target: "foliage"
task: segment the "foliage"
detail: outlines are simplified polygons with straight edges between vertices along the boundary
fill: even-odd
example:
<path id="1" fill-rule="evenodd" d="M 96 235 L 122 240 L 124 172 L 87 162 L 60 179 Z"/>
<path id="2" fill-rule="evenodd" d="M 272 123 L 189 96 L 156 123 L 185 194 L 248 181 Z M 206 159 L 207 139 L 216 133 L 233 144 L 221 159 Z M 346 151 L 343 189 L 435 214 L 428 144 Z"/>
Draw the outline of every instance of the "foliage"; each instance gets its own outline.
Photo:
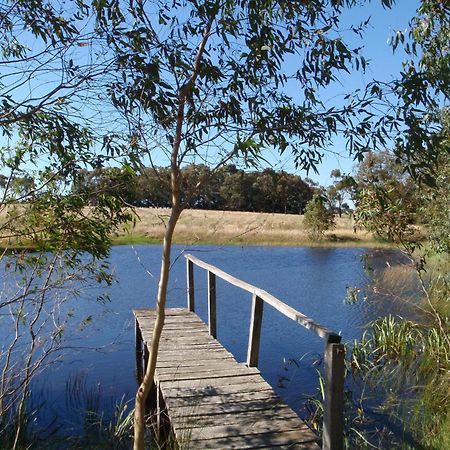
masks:
<path id="1" fill-rule="evenodd" d="M 448 207 L 450 203 L 450 132 L 450 115 L 447 110 L 442 116 L 444 126 L 442 131 L 443 139 L 440 150 L 440 155 L 437 164 L 437 171 L 433 187 L 423 190 L 421 199 L 422 203 L 420 210 L 423 221 L 427 227 L 427 235 L 433 250 L 439 253 L 444 253 L 450 256 L 450 211 Z"/>
<path id="2" fill-rule="evenodd" d="M 415 179 L 420 180 L 429 185 L 434 185 L 437 172 L 437 164 L 443 150 L 448 155 L 449 149 L 442 116 L 448 108 L 450 92 L 450 60 L 449 43 L 450 21 L 450 6 L 448 2 L 439 0 L 422 0 L 416 14 L 405 31 L 397 31 L 391 39 L 391 44 L 394 52 L 400 46 L 406 53 L 407 58 L 403 64 L 403 68 L 398 78 L 389 83 L 374 81 L 367 86 L 363 97 L 383 111 L 383 115 L 372 122 L 373 126 L 369 131 L 384 147 L 390 147 L 394 141 L 393 152 L 409 174 Z"/>
<path id="3" fill-rule="evenodd" d="M 186 208 L 281 213 L 301 213 L 312 194 L 311 188 L 298 176 L 265 168 L 263 171 L 246 172 L 231 165 L 227 165 L 212 173 L 207 165 L 190 164 L 180 169 L 183 180 L 183 192 Z M 170 182 L 170 174 L 167 168 L 156 167 L 143 169 L 139 175 L 128 174 L 119 168 L 99 169 L 90 172 L 82 171 L 78 176 L 74 191 L 80 194 L 89 194 L 94 202 L 98 195 L 112 195 L 136 206 L 169 207 L 171 203 L 169 188 Z M 208 179 L 207 184 L 202 181 Z"/>
<path id="4" fill-rule="evenodd" d="M 199 161 L 208 162 L 214 172 L 234 158 L 238 157 L 250 166 L 262 160 L 262 152 L 266 149 L 291 153 L 298 167 L 313 170 L 321 159 L 323 150 L 341 127 L 349 130 L 347 138 L 350 151 L 361 154 L 373 139 L 362 132 L 370 126 L 371 115 L 364 100 L 346 99 L 343 105 L 328 107 L 320 99 L 321 90 L 339 79 L 339 74 L 366 67 L 366 60 L 360 54 L 360 49 L 348 47 L 339 31 L 340 15 L 345 8 L 354 4 L 354 0 L 302 2 L 289 2 L 270 0 L 260 2 L 226 1 L 199 2 L 191 0 L 152 3 L 93 0 L 98 28 L 115 58 L 116 78 L 109 83 L 108 92 L 112 103 L 129 124 L 128 141 L 134 168 L 142 171 L 146 157 L 154 167 L 155 153 L 165 155 L 170 162 L 171 213 L 166 227 L 157 302 L 158 315 L 153 334 L 148 367 L 141 386 L 136 395 L 135 434 L 135 449 L 143 449 L 144 405 L 153 377 L 164 318 L 172 238 L 179 217 L 186 204 L 186 186 L 181 166 Z M 349 31 L 360 35 L 364 26 L 350 26 Z M 270 179 L 264 176 L 263 184 L 270 185 Z M 354 121 L 361 124 L 355 130 Z M 385 6 L 391 1 L 383 0 Z M 207 176 L 202 183 L 210 181 Z"/>
<path id="5" fill-rule="evenodd" d="M 344 174 L 343 175 L 339 169 L 335 169 L 331 172 L 330 176 L 335 180 L 332 185 L 327 188 L 326 195 L 332 209 L 341 217 L 343 210 L 348 211 L 350 206 L 346 203 L 347 199 L 354 200 L 356 188 L 356 182 L 352 176 Z"/>
<path id="6" fill-rule="evenodd" d="M 341 12 L 352 5 L 352 1 L 334 2 L 320 1 L 313 4 L 276 2 L 255 3 L 239 2 L 201 4 L 184 0 L 175 8 L 163 1 L 152 8 L 127 7 L 119 1 L 108 3 L 93 2 L 97 9 L 99 25 L 117 56 L 117 80 L 111 84 L 109 92 L 113 102 L 130 121 L 131 131 L 129 142 L 138 160 L 142 154 L 168 153 L 177 131 L 178 108 L 181 92 L 185 103 L 184 126 L 189 132 L 183 136 L 179 162 L 193 162 L 193 156 L 214 166 L 232 156 L 240 156 L 249 164 L 256 162 L 265 148 L 273 148 L 293 154 L 298 165 L 305 168 L 315 168 L 327 144 L 340 126 L 349 128 L 351 151 L 363 152 L 368 144 L 363 134 L 350 131 L 356 115 L 365 113 L 356 100 L 350 99 L 342 106 L 326 108 L 320 98 L 320 90 L 336 80 L 339 73 L 365 67 L 365 60 L 360 54 L 360 49 L 347 46 L 343 38 L 337 35 Z M 207 32 L 200 60 L 196 59 L 198 47 L 191 45 Z M 363 27 L 351 25 L 350 29 L 360 34 Z M 286 93 L 295 88 L 295 96 Z M 179 7 L 185 12 L 179 15 Z M 369 121 L 369 114 L 363 119 Z"/>
<path id="7" fill-rule="evenodd" d="M 67 303 L 75 301 L 78 291 L 74 283 L 96 284 L 111 281 L 107 265 L 98 260 L 108 255 L 111 233 L 131 219 L 132 215 L 121 200 L 108 195 L 97 196 L 95 205 L 90 195 L 71 192 L 81 169 L 93 169 L 107 160 L 110 155 L 99 157 L 95 133 L 81 116 L 89 110 L 79 104 L 99 74 L 104 74 L 107 68 L 86 59 L 80 52 L 91 43 L 91 33 L 85 25 L 90 11 L 80 0 L 62 6 L 55 2 L 5 0 L 0 2 L 0 129 L 2 137 L 0 144 L 0 245 L 4 250 L 0 258 L 1 284 L 0 311 L 2 343 L 0 354 L 0 441 L 10 438 L 10 448 L 17 448 L 29 438 L 30 396 L 34 378 L 48 366 L 58 361 L 64 351 L 64 339 L 71 327 L 79 325 L 68 312 Z"/>
<path id="8" fill-rule="evenodd" d="M 448 319 L 442 330 L 432 325 L 418 324 L 389 316 L 375 321 L 368 329 L 361 340 L 354 345 L 350 360 L 353 376 L 362 378 L 365 384 L 378 391 L 382 391 L 385 397 L 396 397 L 396 401 L 386 407 L 391 414 L 399 418 L 406 433 L 410 433 L 425 448 L 440 448 L 441 444 L 449 437 L 445 430 L 448 423 L 450 411 L 450 397 L 448 387 L 450 383 L 450 374 L 448 341 L 442 333 L 448 333 L 449 326 Z M 449 293 L 447 284 L 447 297 Z"/>
<path id="9" fill-rule="evenodd" d="M 329 230 L 335 226 L 334 215 L 332 211 L 328 210 L 326 206 L 325 207 L 326 200 L 324 196 L 316 193 L 306 206 L 305 210 L 303 223 L 311 239 L 321 239 L 325 232 Z"/>
<path id="10" fill-rule="evenodd" d="M 412 225 L 419 207 L 419 197 L 416 183 L 404 170 L 395 157 L 387 152 L 380 153 L 368 153 L 365 158 L 359 165 L 355 180 L 357 184 L 356 207 L 355 217 L 358 224 L 381 238 L 396 242 L 406 242 L 414 237 L 414 229 Z"/>

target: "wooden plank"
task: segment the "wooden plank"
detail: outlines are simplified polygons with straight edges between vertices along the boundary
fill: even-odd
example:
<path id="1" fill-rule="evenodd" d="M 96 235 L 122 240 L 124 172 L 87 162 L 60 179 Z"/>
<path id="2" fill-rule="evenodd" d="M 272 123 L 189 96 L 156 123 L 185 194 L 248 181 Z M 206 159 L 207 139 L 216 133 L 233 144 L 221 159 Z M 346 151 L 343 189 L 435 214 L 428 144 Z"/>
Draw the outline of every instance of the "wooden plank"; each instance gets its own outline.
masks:
<path id="1" fill-rule="evenodd" d="M 302 439 L 314 441 L 318 438 L 305 424 L 299 429 L 299 424 L 298 417 L 278 419 L 274 417 L 270 420 L 259 420 L 256 418 L 249 420 L 243 420 L 240 422 L 223 424 L 224 420 L 221 415 L 217 421 L 220 425 L 216 424 L 211 426 L 197 427 L 192 428 L 191 439 L 212 439 L 243 435 L 247 436 L 256 434 L 267 433 L 282 433 L 288 431 L 302 431 Z"/>
<path id="2" fill-rule="evenodd" d="M 161 341 L 170 340 L 175 346 L 175 344 L 180 346 L 189 344 L 197 342 L 202 343 L 214 342 L 216 340 L 206 332 L 198 333 L 191 333 L 185 332 L 178 335 L 173 332 L 171 333 L 166 333 L 161 336 Z M 162 347 L 162 351 L 168 350 L 168 348 Z"/>
<path id="3" fill-rule="evenodd" d="M 248 383 L 259 383 L 264 384 L 260 375 L 249 374 L 247 375 L 244 374 L 231 377 L 217 377 L 213 376 L 209 377 L 205 377 L 200 380 L 196 380 L 195 382 L 190 382 L 190 380 L 181 380 L 176 382 L 176 387 L 193 387 L 197 388 L 208 387 L 213 387 L 218 388 L 222 386 L 229 386 L 237 384 Z M 171 381 L 162 381 L 161 384 L 164 387 L 169 387 L 168 384 Z"/>
<path id="4" fill-rule="evenodd" d="M 239 448 L 314 448 L 318 448 L 314 441 L 316 437 L 286 404 L 274 393 L 272 388 L 261 376 L 256 368 L 237 363 L 231 353 L 225 350 L 216 339 L 209 335 L 208 327 L 193 313 L 182 309 L 169 309 L 167 313 L 167 318 L 161 340 L 155 375 L 155 380 L 158 385 L 178 443 L 181 449 L 186 444 L 190 449 Z M 151 333 L 156 315 L 152 310 L 134 310 L 146 351 L 151 338 Z M 258 338 L 258 324 L 255 325 L 254 339 Z"/>
<path id="5" fill-rule="evenodd" d="M 228 363 L 231 357 L 221 357 L 217 358 L 212 358 L 186 361 L 169 359 L 165 361 L 157 361 L 157 368 L 167 368 L 171 367 L 175 370 L 181 367 L 192 368 L 199 366 L 203 366 L 207 365 L 216 364 L 220 365 L 223 363 Z"/>
<path id="6" fill-rule="evenodd" d="M 212 357 L 220 355 L 223 356 L 232 357 L 232 355 L 222 347 L 222 348 L 215 346 L 211 346 L 203 350 L 203 351 L 193 346 L 189 346 L 187 347 L 180 347 L 173 349 L 166 349 L 159 354 L 162 356 L 168 356 L 188 361 L 190 358 L 195 359 L 203 359 L 207 360 L 210 355 Z"/>
<path id="7" fill-rule="evenodd" d="M 177 396 L 181 397 L 186 396 L 197 397 L 207 395 L 226 395 L 234 393 L 243 392 L 266 391 L 272 391 L 271 387 L 266 384 L 268 383 L 260 382 L 256 383 L 252 381 L 252 382 L 233 385 L 215 387 L 210 385 L 201 387 L 171 386 L 166 386 L 164 392 L 170 396 Z"/>
<path id="8" fill-rule="evenodd" d="M 226 424 L 241 423 L 248 422 L 250 425 L 255 422 L 267 421 L 271 421 L 275 418 L 280 420 L 296 418 L 298 426 L 298 418 L 294 412 L 287 406 L 281 406 L 276 408 L 276 410 L 252 410 L 230 413 L 232 414 L 220 414 L 220 416 L 212 415 L 199 415 L 187 416 L 184 421 L 180 418 L 177 422 L 177 427 L 182 428 L 182 427 L 199 428 L 207 426 L 216 426 L 218 423 L 217 417 L 220 417 L 220 424 Z"/>
<path id="9" fill-rule="evenodd" d="M 243 391 L 239 391 L 234 393 L 220 394 L 213 392 L 202 395 L 195 398 L 179 396 L 169 396 L 167 390 L 164 396 L 168 403 L 173 407 L 180 406 L 193 405 L 193 404 L 197 405 L 221 403 L 234 403 L 267 400 L 276 399 L 280 400 L 278 396 L 270 390 L 261 390 L 259 391 L 251 391 L 247 392 Z M 297 417 L 293 411 L 289 409 L 294 416 Z M 279 411 L 277 410 L 277 416 Z"/>
<path id="10" fill-rule="evenodd" d="M 236 368 L 230 368 L 219 371 L 209 369 L 209 371 L 192 372 L 168 371 L 164 372 L 158 370 L 157 378 L 160 382 L 169 381 L 194 380 L 204 379 L 206 376 L 209 379 L 240 376 L 253 374 L 256 372 L 250 372 L 245 375 L 244 371 Z"/>
<path id="11" fill-rule="evenodd" d="M 174 368 L 173 366 L 165 367 L 157 367 L 158 374 L 171 373 L 190 373 L 211 372 L 212 363 L 206 363 L 204 364 L 199 364 L 192 366 L 179 365 L 178 367 Z M 246 366 L 239 364 L 232 366 L 233 370 L 239 370 L 243 372 L 249 373 L 260 374 L 259 370 L 255 368 L 249 368 Z M 228 361 L 219 361 L 214 364 L 214 369 L 216 372 L 220 372 L 223 370 L 230 370 L 230 365 Z"/>
<path id="12" fill-rule="evenodd" d="M 204 354 L 207 352 L 186 351 L 184 355 L 180 355 L 179 353 L 175 352 L 164 352 L 158 356 L 160 361 L 175 361 L 179 362 L 184 361 L 202 361 L 206 363 L 211 360 L 226 359 L 233 360 L 232 356 L 229 355 L 226 351 L 219 349 L 209 349 L 208 354 Z"/>
<path id="13" fill-rule="evenodd" d="M 342 450 L 344 446 L 343 440 L 344 424 L 343 410 L 344 402 L 345 350 L 343 344 L 328 343 L 325 350 L 324 364 L 325 376 L 324 418 L 323 419 L 323 450 Z"/>
<path id="14" fill-rule="evenodd" d="M 192 337 L 184 337 L 184 340 L 181 342 L 173 341 L 175 340 L 166 337 L 161 339 L 160 343 L 165 345 L 160 351 L 164 353 L 172 353 L 176 352 L 180 353 L 186 351 L 198 351 L 197 346 L 200 345 L 211 344 L 208 346 L 212 349 L 221 347 L 221 351 L 229 353 L 221 346 L 211 345 L 216 343 L 214 340 L 200 339 Z"/>
<path id="15" fill-rule="evenodd" d="M 185 257 L 196 265 L 216 275 L 231 284 L 257 296 L 287 317 L 308 329 L 314 332 L 328 342 L 334 342 L 339 343 L 341 338 L 340 336 L 329 329 L 317 323 L 312 319 L 301 313 L 280 300 L 268 292 L 235 277 L 210 264 L 206 263 L 195 257 L 187 253 Z"/>
<path id="16" fill-rule="evenodd" d="M 171 415 L 174 419 L 177 417 L 185 417 L 195 415 L 207 415 L 216 416 L 220 421 L 220 415 L 223 414 L 238 413 L 242 412 L 262 410 L 266 411 L 271 410 L 275 416 L 277 410 L 282 404 L 279 398 L 272 398 L 268 399 L 257 400 L 250 402 L 224 403 L 222 404 L 202 404 L 200 409 L 199 405 L 193 405 L 170 408 L 170 403 L 166 403 Z M 303 423 L 299 420 L 299 426 Z"/>
<path id="17" fill-rule="evenodd" d="M 296 431 L 286 431 L 282 433 L 277 432 L 232 436 L 209 439 L 201 439 L 189 437 L 189 442 L 190 448 L 195 449 L 205 448 L 206 449 L 246 449 L 269 448 L 275 449 L 282 445 L 286 446 L 301 445 L 297 448 L 316 450 L 319 448 L 315 440 L 311 438 L 309 430 L 298 430 Z"/>
<path id="18" fill-rule="evenodd" d="M 224 348 L 220 346 L 220 344 L 214 342 L 206 343 L 197 342 L 193 342 L 188 345 L 189 346 L 179 345 L 175 344 L 171 350 L 175 350 L 179 352 L 183 352 L 190 349 L 199 352 L 213 350 L 218 350 L 222 348 L 223 349 Z M 169 351 L 168 350 L 164 350 L 161 352 L 165 353 Z"/>
<path id="19" fill-rule="evenodd" d="M 187 264 L 186 268 L 187 274 L 186 272 L 187 278 L 187 300 L 188 310 L 194 313 L 195 309 L 194 279 L 193 262 L 188 259 L 186 260 Z"/>

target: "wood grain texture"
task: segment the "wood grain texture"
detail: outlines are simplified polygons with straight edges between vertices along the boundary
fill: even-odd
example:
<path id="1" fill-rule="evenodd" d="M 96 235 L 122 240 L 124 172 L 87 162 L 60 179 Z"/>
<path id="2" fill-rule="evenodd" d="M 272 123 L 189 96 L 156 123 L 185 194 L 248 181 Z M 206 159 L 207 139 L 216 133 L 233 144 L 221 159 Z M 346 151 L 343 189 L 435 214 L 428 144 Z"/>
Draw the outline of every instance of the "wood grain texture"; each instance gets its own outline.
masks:
<path id="1" fill-rule="evenodd" d="M 244 449 L 248 448 L 295 449 L 318 449 L 317 437 L 275 393 L 256 368 L 250 368 L 240 363 L 209 334 L 210 330 L 195 314 L 187 309 L 174 308 L 166 310 L 166 320 L 161 339 L 160 348 L 154 380 L 159 387 L 177 441 L 181 449 Z M 140 334 L 146 346 L 150 343 L 154 320 L 156 316 L 154 311 L 149 309 L 138 309 L 133 311 L 140 329 Z"/>

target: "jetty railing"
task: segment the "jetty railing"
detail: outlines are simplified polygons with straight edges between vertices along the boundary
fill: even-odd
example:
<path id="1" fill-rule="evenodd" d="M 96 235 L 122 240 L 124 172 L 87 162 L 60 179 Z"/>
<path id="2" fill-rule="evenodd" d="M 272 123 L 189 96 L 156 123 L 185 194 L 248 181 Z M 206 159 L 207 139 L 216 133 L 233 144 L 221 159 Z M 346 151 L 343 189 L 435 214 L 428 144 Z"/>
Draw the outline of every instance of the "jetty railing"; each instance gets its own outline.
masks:
<path id="1" fill-rule="evenodd" d="M 189 254 L 186 254 L 187 268 L 187 296 L 188 310 L 195 312 L 194 265 L 207 271 L 208 299 L 208 320 L 209 332 L 215 339 L 217 335 L 216 298 L 216 276 L 235 286 L 240 288 L 252 294 L 252 304 L 247 354 L 247 367 L 258 367 L 260 341 L 264 304 L 268 304 L 290 319 L 315 333 L 325 341 L 324 360 L 324 380 L 325 384 L 322 446 L 322 450 L 343 450 L 343 433 L 344 419 L 343 415 L 344 395 L 344 365 L 345 351 L 344 346 L 341 342 L 341 336 L 294 309 L 266 291 L 237 278 L 212 265 L 205 262 Z"/>

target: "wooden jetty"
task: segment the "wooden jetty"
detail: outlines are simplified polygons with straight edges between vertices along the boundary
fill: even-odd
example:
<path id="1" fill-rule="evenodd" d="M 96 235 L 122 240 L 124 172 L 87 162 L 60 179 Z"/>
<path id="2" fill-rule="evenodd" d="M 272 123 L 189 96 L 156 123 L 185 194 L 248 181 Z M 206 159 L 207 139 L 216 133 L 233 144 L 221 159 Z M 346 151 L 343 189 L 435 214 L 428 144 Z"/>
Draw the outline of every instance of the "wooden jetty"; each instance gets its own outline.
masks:
<path id="1" fill-rule="evenodd" d="M 166 319 L 161 339 L 154 382 L 154 400 L 158 427 L 168 420 L 179 449 L 319 449 L 318 438 L 291 409 L 276 394 L 257 369 L 263 308 L 265 303 L 270 305 L 291 319 L 322 337 L 325 342 L 325 392 L 322 448 L 326 450 L 339 450 L 343 448 L 343 397 L 344 349 L 339 336 L 279 300 L 270 294 L 190 255 L 186 255 L 187 261 L 187 286 L 188 308 L 166 309 Z M 239 363 L 216 339 L 216 276 L 251 293 L 252 302 L 247 359 L 245 364 Z M 135 309 L 134 313 L 136 320 L 136 349 L 138 378 L 142 376 L 148 357 L 148 350 L 156 314 L 153 309 Z M 194 265 L 207 270 L 208 296 L 208 326 L 195 314 Z"/>

